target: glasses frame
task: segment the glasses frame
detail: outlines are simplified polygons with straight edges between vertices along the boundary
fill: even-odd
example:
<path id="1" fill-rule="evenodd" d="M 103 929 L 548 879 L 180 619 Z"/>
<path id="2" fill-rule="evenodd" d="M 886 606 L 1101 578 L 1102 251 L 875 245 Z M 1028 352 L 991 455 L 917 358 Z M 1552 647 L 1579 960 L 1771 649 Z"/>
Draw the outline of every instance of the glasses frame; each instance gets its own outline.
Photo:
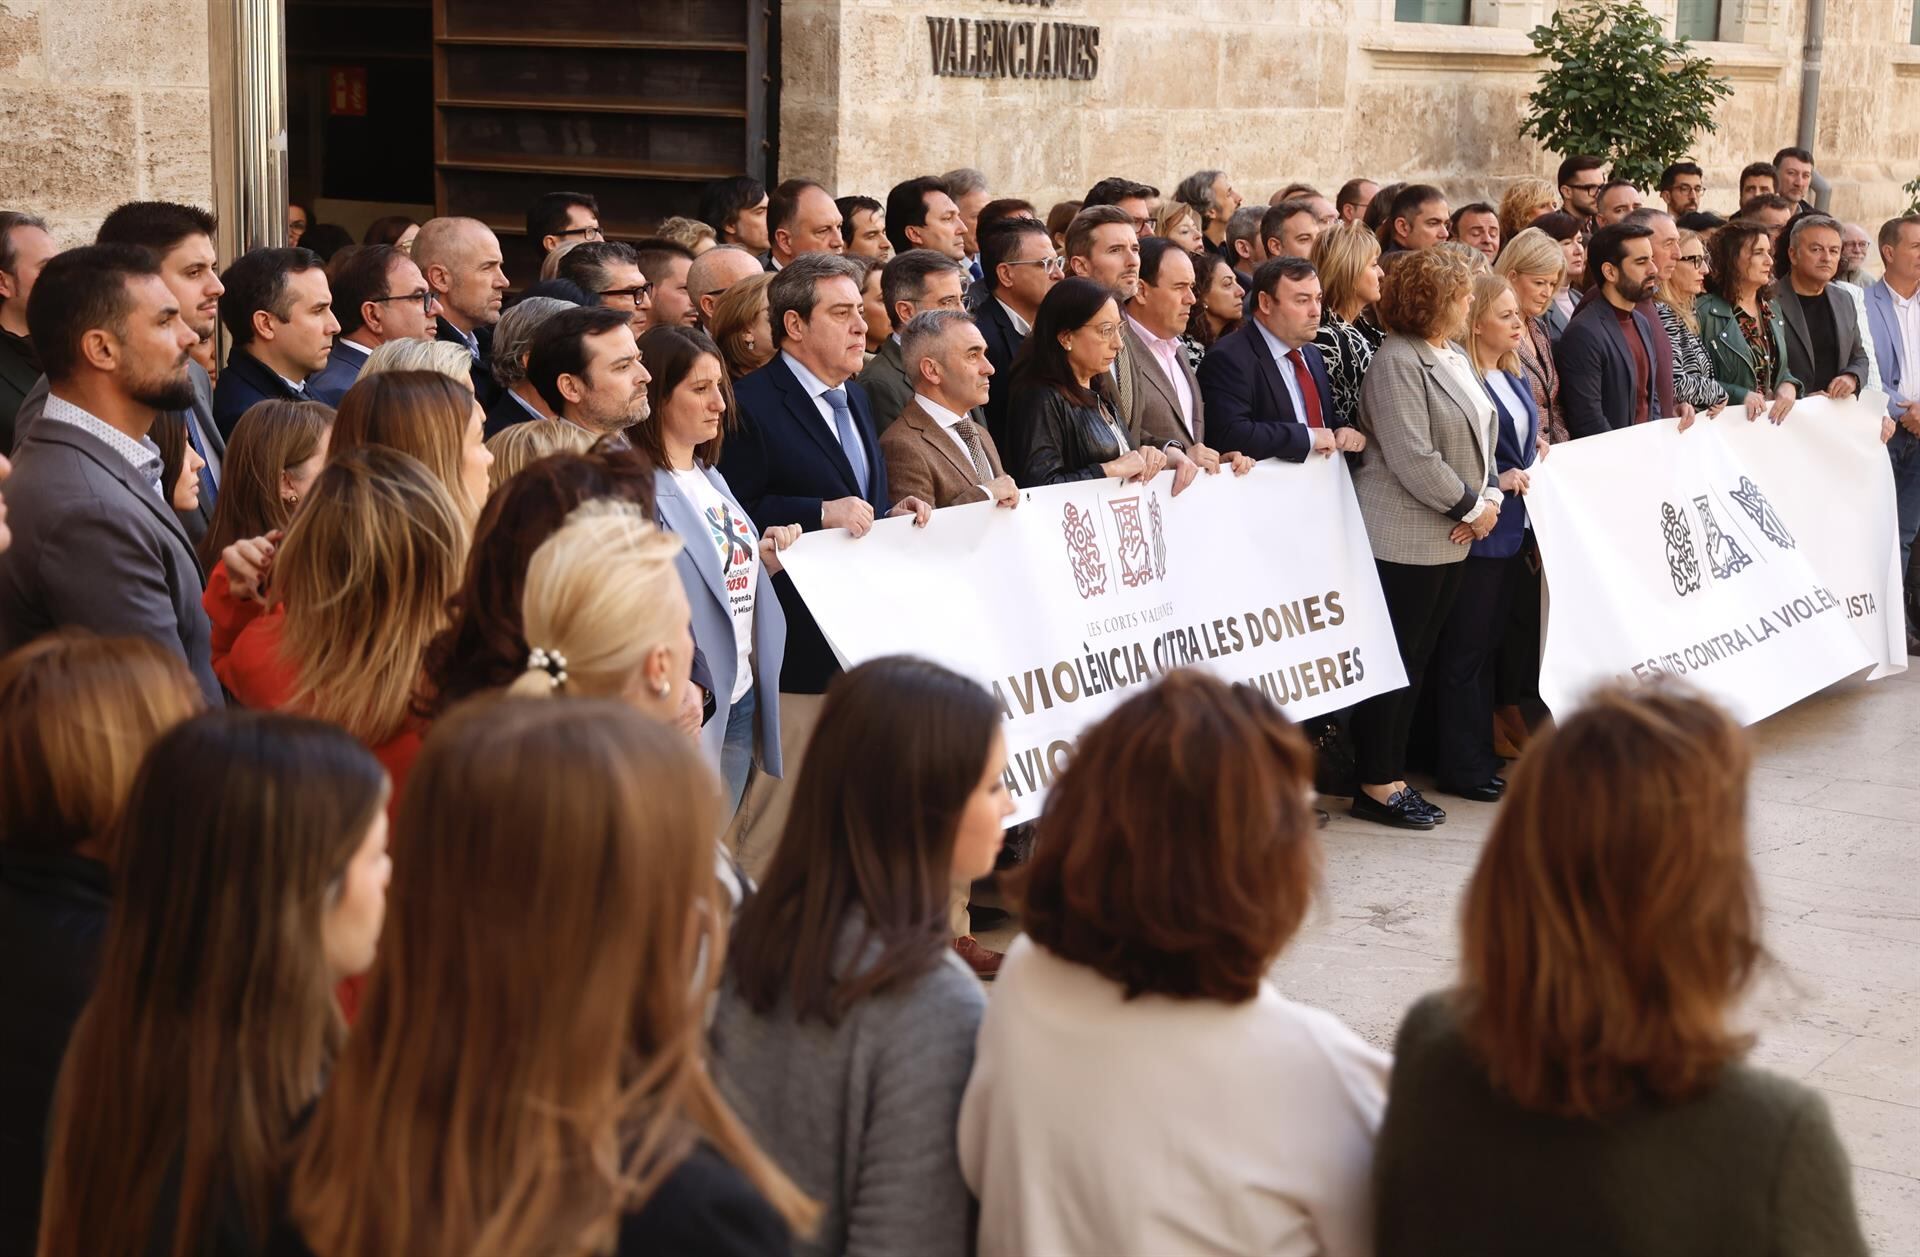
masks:
<path id="1" fill-rule="evenodd" d="M 655 289 L 654 285 L 650 283 L 644 283 L 636 287 L 597 291 L 596 295 L 603 298 L 610 297 L 625 297 L 631 302 L 633 308 L 637 310 L 641 298 L 651 296 Z"/>
<path id="2" fill-rule="evenodd" d="M 438 297 L 430 288 L 418 292 L 390 295 L 369 300 L 375 303 L 380 303 L 418 301 L 424 313 L 430 313 Z"/>
<path id="3" fill-rule="evenodd" d="M 571 228 L 553 233 L 558 239 L 566 239 L 578 236 L 586 242 L 599 242 L 605 240 L 604 229 L 598 226 Z"/>

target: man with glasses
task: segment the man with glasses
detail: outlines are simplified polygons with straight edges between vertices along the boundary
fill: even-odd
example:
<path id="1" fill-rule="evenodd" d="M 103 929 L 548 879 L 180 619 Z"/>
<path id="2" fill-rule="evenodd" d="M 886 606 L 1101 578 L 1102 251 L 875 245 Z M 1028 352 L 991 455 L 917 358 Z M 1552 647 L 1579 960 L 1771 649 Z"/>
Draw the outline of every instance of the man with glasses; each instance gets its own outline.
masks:
<path id="1" fill-rule="evenodd" d="M 437 321 L 437 340 L 461 344 L 471 357 L 470 380 L 482 408 L 491 408 L 501 395 L 490 369 L 492 327 L 498 322 L 509 280 L 504 273 L 502 251 L 497 237 L 484 223 L 472 218 L 446 217 L 433 219 L 422 225 L 411 255 L 442 308 Z"/>
<path id="2" fill-rule="evenodd" d="M 1657 189 L 1671 214 L 1677 219 L 1682 215 L 1698 211 L 1704 191 L 1704 172 L 1698 164 L 1691 161 L 1682 161 L 1670 165 L 1662 172 Z"/>
<path id="3" fill-rule="evenodd" d="M 333 312 L 340 325 L 327 365 L 307 382 L 307 391 L 314 399 L 335 406 L 354 383 L 373 349 L 395 339 L 431 339 L 440 307 L 415 261 L 392 245 L 351 246 L 335 255 L 327 271 L 334 299 Z"/>
<path id="4" fill-rule="evenodd" d="M 539 241 L 543 257 L 562 243 L 599 241 L 604 239 L 600 224 L 597 201 L 591 194 L 559 190 L 542 196 L 526 214 L 527 238 Z"/>
<path id="5" fill-rule="evenodd" d="M 1123 210 L 1130 220 L 1139 239 L 1155 234 L 1161 194 L 1158 188 L 1123 177 L 1111 177 L 1098 181 L 1083 198 L 1082 209 L 1109 206 Z"/>
<path id="6" fill-rule="evenodd" d="M 982 284 L 988 297 L 978 308 L 977 320 L 987 347 L 987 356 L 994 369 L 985 414 L 990 433 L 998 443 L 1007 435 L 1004 425 L 1013 359 L 1030 331 L 1041 301 L 1064 274 L 1066 260 L 1059 256 L 1046 226 L 1032 218 L 1015 217 L 1001 220 L 982 232 L 981 247 Z"/>
<path id="7" fill-rule="evenodd" d="M 1590 155 L 1577 155 L 1565 158 L 1558 170 L 1557 181 L 1563 210 L 1582 220 L 1582 237 L 1590 237 L 1598 212 L 1597 197 L 1607 181 L 1603 173 L 1605 159 Z"/>
<path id="8" fill-rule="evenodd" d="M 598 241 L 580 245 L 568 251 L 560 260 L 557 277 L 572 282 L 597 300 L 598 305 L 628 314 L 636 339 L 652 324 L 653 288 L 641 270 L 637 251 L 625 243 Z"/>

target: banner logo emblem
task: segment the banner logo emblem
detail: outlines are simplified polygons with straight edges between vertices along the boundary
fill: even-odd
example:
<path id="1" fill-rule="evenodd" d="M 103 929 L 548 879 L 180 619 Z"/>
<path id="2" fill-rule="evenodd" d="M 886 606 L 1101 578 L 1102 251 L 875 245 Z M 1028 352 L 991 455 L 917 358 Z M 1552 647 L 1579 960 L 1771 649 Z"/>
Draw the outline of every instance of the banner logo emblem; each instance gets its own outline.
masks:
<path id="1" fill-rule="evenodd" d="M 1690 529 L 1683 513 L 1670 502 L 1663 502 L 1661 508 L 1661 525 L 1665 540 L 1667 562 L 1671 581 L 1676 593 L 1683 597 L 1701 588 L 1701 575 Z"/>
<path id="2" fill-rule="evenodd" d="M 1064 505 L 1062 513 L 1062 528 L 1077 588 L 1081 599 L 1087 599 L 1106 591 L 1107 571 L 1098 542 L 1093 512 L 1083 512 L 1071 501 Z"/>
<path id="3" fill-rule="evenodd" d="M 1724 580 L 1748 567 L 1752 561 L 1732 537 L 1721 532 L 1707 496 L 1702 495 L 1693 498 L 1703 525 L 1708 560 L 1714 579 Z"/>
<path id="4" fill-rule="evenodd" d="M 1749 477 L 1742 475 L 1738 489 L 1728 494 L 1776 546 L 1784 550 L 1794 549 L 1796 543 L 1759 487 Z"/>
<path id="5" fill-rule="evenodd" d="M 1112 500 L 1109 504 L 1115 524 L 1117 556 L 1121 571 L 1120 582 L 1132 589 L 1164 577 L 1166 572 L 1166 549 L 1161 513 L 1157 496 L 1149 497 L 1148 519 L 1143 521 L 1140 505 L 1141 499 L 1137 497 Z"/>

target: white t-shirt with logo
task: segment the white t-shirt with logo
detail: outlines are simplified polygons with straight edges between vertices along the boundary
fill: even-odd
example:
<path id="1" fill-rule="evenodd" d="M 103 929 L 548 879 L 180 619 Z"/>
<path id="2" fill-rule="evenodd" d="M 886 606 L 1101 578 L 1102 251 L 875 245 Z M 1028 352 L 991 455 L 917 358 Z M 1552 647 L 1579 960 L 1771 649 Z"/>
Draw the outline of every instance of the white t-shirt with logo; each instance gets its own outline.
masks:
<path id="1" fill-rule="evenodd" d="M 739 702 L 754 684 L 751 656 L 753 644 L 753 616 L 759 564 L 757 535 L 748 517 L 713 486 L 701 470 L 672 470 L 671 475 L 680 492 L 695 503 L 707 527 L 704 542 L 714 548 L 718 555 L 736 642 L 737 666 L 735 682 L 729 703 Z M 690 548 L 704 543 L 701 537 L 689 537 L 682 539 Z"/>

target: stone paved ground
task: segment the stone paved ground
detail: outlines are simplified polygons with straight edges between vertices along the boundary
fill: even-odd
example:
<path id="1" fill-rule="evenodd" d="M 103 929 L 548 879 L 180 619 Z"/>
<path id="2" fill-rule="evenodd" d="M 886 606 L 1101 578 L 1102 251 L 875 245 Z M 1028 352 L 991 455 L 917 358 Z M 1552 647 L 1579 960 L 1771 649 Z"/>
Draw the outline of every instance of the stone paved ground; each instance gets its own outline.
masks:
<path id="1" fill-rule="evenodd" d="M 1920 779 L 1920 675 L 1912 672 L 1882 682 L 1840 686 L 1757 725 L 1751 839 L 1766 909 L 1765 942 L 1778 964 L 1755 988 L 1748 1013 L 1759 1037 L 1755 1061 L 1823 1090 L 1855 1166 L 1855 1192 L 1876 1252 L 1920 1253 Z M 1289 996 L 1333 1011 L 1370 1040 L 1389 1048 L 1401 1014 L 1419 995 L 1450 982 L 1457 957 L 1456 926 L 1460 896 L 1495 808 L 1438 795 L 1450 822 L 1429 834 L 1401 834 L 1339 816 L 1326 833 L 1326 893 L 1319 911 L 1275 968 L 1274 979 Z M 985 940 L 1003 948 L 1012 932 L 999 930 Z"/>

